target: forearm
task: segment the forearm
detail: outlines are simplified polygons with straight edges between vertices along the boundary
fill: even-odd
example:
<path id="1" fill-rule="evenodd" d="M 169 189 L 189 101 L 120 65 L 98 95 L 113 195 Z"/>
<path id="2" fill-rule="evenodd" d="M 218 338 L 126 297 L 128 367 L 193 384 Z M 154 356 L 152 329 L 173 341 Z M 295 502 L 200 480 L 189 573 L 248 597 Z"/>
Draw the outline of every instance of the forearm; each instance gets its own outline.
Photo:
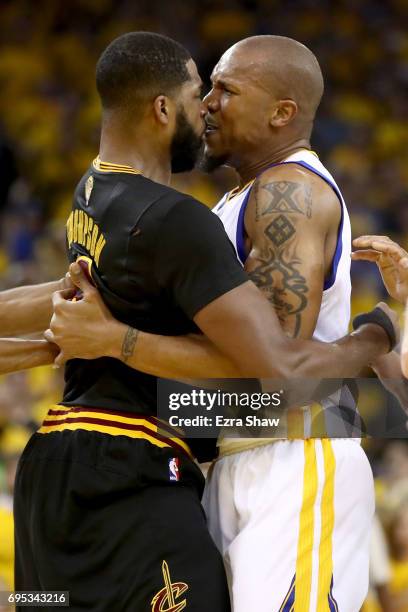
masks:
<path id="1" fill-rule="evenodd" d="M 389 343 L 385 333 L 378 325 L 368 324 L 361 327 L 355 332 L 332 343 L 318 343 L 314 341 L 302 340 L 295 340 L 290 347 L 290 358 L 280 367 L 285 368 L 283 372 L 284 377 L 299 378 L 355 378 L 363 368 L 372 363 L 379 357 L 387 353 L 389 348 Z M 289 368 L 293 374 L 288 374 Z"/>
<path id="2" fill-rule="evenodd" d="M 20 370 L 32 368 L 37 366 L 51 364 L 54 360 L 58 353 L 58 347 L 43 340 L 2 339 L 0 339 L 0 374 L 4 374 Z"/>
<path id="3" fill-rule="evenodd" d="M 242 376 L 237 367 L 214 346 L 206 337 L 197 335 L 183 336 L 162 336 L 133 330 L 125 325 L 117 322 L 109 324 L 105 338 L 106 351 L 111 356 L 122 360 L 130 367 L 152 375 L 164 378 L 179 380 L 191 378 L 236 378 Z"/>
<path id="4" fill-rule="evenodd" d="M 132 337 L 130 330 L 126 325 L 116 322 L 109 325 L 109 330 L 105 336 L 105 351 L 111 356 L 126 362 L 128 366 L 156 376 L 172 379 L 199 378 L 236 378 L 244 376 L 242 371 L 228 358 L 223 355 L 209 340 L 202 336 L 162 336 L 136 331 Z M 245 376 L 292 379 L 299 378 L 345 378 L 357 376 L 362 368 L 379 356 L 381 345 L 384 353 L 387 349 L 387 340 L 384 332 L 377 325 L 366 325 L 355 332 L 331 344 L 305 340 L 288 340 L 286 345 L 277 349 L 269 367 L 262 371 L 248 371 Z M 127 333 L 131 345 L 129 354 L 125 359 L 124 354 Z"/>
<path id="5" fill-rule="evenodd" d="M 49 326 L 49 322 L 52 315 L 52 304 L 51 297 L 54 292 L 64 288 L 64 279 L 58 281 L 36 285 L 20 287 L 0 292 L 0 332 L 2 337 L 13 337 L 44 330 Z"/>
<path id="6" fill-rule="evenodd" d="M 373 369 L 381 381 L 385 388 L 397 398 L 403 407 L 408 407 L 408 379 L 404 377 L 401 368 L 401 358 L 399 352 L 394 351 L 378 360 L 373 365 Z"/>

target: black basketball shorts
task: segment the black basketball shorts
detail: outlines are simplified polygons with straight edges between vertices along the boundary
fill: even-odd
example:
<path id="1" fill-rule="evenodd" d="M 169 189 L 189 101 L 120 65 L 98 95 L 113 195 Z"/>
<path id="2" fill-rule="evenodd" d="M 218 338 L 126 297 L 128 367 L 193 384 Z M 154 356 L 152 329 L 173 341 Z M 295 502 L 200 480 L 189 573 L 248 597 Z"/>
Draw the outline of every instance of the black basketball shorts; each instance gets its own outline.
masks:
<path id="1" fill-rule="evenodd" d="M 188 455 L 188 450 L 163 442 L 156 444 L 147 424 L 139 424 L 131 430 L 121 426 L 135 424 L 138 416 L 129 414 L 116 421 L 117 416 L 92 409 L 58 407 L 50 412 L 42 428 L 30 440 L 20 460 L 15 485 L 15 545 L 16 555 L 15 588 L 19 591 L 69 591 L 70 603 L 69 610 L 103 612 L 179 612 L 184 609 L 193 612 L 229 612 L 230 606 L 227 585 L 222 560 L 208 532 L 204 513 L 200 502 L 204 481 L 200 470 Z M 147 431 L 146 436 L 136 432 Z"/>

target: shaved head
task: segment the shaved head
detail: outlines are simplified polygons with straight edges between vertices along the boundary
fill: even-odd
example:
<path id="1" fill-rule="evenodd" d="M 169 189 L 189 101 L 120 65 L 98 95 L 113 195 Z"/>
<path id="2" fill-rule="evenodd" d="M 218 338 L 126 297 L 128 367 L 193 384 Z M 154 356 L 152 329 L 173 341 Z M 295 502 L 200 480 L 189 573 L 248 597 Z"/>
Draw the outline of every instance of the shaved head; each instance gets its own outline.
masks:
<path id="1" fill-rule="evenodd" d="M 313 120 L 324 90 L 323 76 L 318 62 L 314 54 L 304 45 L 297 41 L 286 37 L 270 35 L 261 35 L 247 38 L 237 43 L 225 52 L 220 61 L 227 59 L 233 64 L 237 63 L 244 75 L 253 80 L 258 80 L 259 85 L 271 93 L 274 97 L 294 100 L 298 106 L 299 113 L 305 120 Z"/>
<path id="2" fill-rule="evenodd" d="M 211 74 L 212 88 L 204 101 L 207 110 L 206 121 L 204 168 L 213 168 L 222 163 L 232 166 L 236 169 L 247 168 L 269 159 L 278 159 L 293 150 L 310 147 L 310 141 L 315 115 L 323 94 L 324 86 L 322 72 L 315 56 L 306 46 L 290 38 L 271 35 L 264 35 L 247 38 L 235 44 L 224 53 Z"/>

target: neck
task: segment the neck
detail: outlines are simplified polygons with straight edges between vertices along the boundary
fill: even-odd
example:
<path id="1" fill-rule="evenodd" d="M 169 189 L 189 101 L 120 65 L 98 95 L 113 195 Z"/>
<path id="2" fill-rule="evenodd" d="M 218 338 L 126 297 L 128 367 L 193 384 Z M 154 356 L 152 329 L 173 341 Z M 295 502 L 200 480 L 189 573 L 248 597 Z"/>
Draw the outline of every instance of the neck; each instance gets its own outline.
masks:
<path id="1" fill-rule="evenodd" d="M 286 144 L 276 148 L 273 151 L 269 150 L 264 155 L 260 155 L 257 159 L 253 159 L 240 165 L 234 165 L 234 166 L 240 177 L 240 185 L 242 186 L 254 179 L 271 165 L 281 162 L 288 157 L 298 151 L 304 149 L 310 150 L 311 148 L 309 139 L 303 138 L 289 144 L 287 142 Z"/>
<path id="2" fill-rule="evenodd" d="M 115 164 L 126 165 L 140 171 L 146 178 L 159 183 L 167 185 L 170 183 L 171 175 L 171 165 L 170 158 L 166 151 L 160 151 L 159 148 L 154 146 L 154 141 L 149 134 L 144 133 L 141 131 L 129 141 L 129 134 L 123 135 L 120 130 L 112 126 L 103 126 L 101 136 L 99 155 L 101 161 Z"/>

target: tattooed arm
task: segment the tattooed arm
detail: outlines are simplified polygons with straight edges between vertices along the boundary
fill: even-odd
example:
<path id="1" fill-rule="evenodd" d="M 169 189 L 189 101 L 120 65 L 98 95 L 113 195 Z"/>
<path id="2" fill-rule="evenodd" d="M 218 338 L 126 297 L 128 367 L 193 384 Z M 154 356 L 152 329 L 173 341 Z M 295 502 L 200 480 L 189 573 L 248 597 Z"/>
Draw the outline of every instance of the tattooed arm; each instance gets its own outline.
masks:
<path id="1" fill-rule="evenodd" d="M 325 275 L 329 273 L 336 245 L 337 233 L 341 215 L 340 203 L 333 190 L 318 177 L 294 164 L 273 168 L 262 174 L 253 187 L 245 218 L 249 254 L 245 267 L 251 279 L 265 294 L 277 312 L 281 325 L 288 334 L 295 337 L 310 338 L 313 334 L 320 309 Z"/>
<path id="2" fill-rule="evenodd" d="M 384 331 L 374 324 L 364 325 L 355 332 L 331 344 L 320 343 L 308 340 L 291 340 L 283 334 L 272 308 L 252 283 L 248 282 L 222 296 L 200 311 L 196 317 L 198 326 L 208 327 L 209 335 L 221 334 L 228 323 L 227 332 L 232 343 L 237 335 L 237 329 L 246 334 L 245 343 L 246 349 L 252 343 L 256 351 L 269 351 L 269 357 L 262 369 L 250 353 L 251 361 L 244 373 L 232 357 L 221 350 L 205 336 L 192 335 L 175 337 L 152 334 L 134 329 L 114 319 L 94 286 L 90 284 L 78 265 L 73 279 L 82 292 L 83 298 L 77 302 L 64 300 L 65 291 L 53 295 L 54 313 L 46 338 L 60 346 L 61 351 L 56 360 L 59 365 L 72 358 L 93 359 L 102 356 L 114 357 L 123 361 L 130 367 L 152 375 L 181 380 L 189 378 L 235 378 L 243 376 L 252 377 L 290 379 L 294 377 L 318 377 L 324 367 L 327 378 L 345 378 L 355 376 L 370 360 L 389 351 L 389 342 Z M 258 326 L 254 340 L 254 319 Z M 235 344 L 235 352 L 241 356 L 242 352 Z"/>

